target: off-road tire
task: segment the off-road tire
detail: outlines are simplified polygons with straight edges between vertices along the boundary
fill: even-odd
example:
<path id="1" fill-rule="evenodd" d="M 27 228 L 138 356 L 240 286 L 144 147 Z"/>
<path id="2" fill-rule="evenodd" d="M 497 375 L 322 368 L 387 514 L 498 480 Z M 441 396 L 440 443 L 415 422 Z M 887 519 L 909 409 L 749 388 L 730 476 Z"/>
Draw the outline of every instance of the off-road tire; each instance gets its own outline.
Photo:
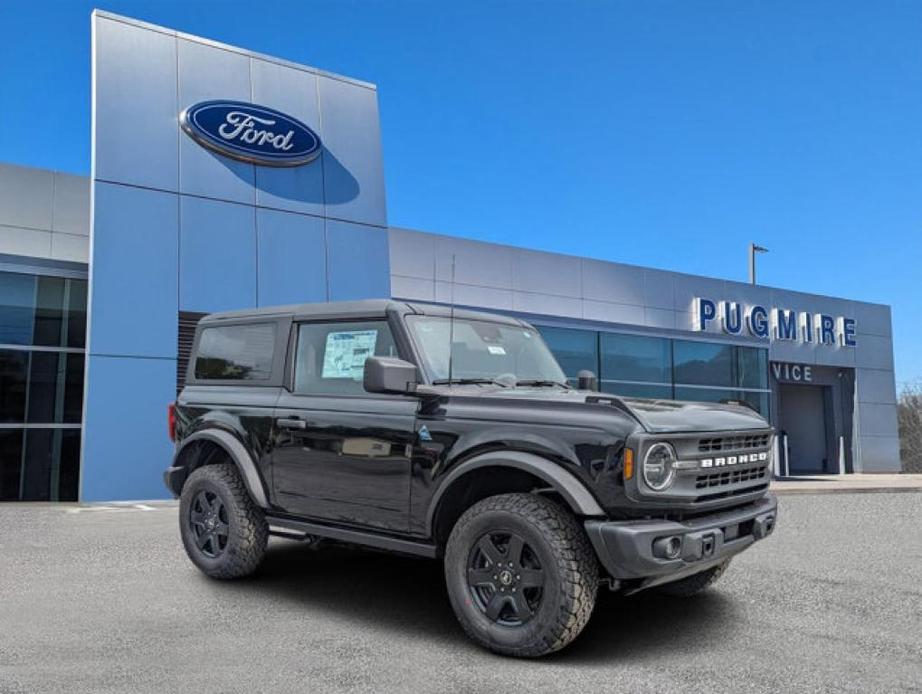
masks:
<path id="1" fill-rule="evenodd" d="M 446 548 L 444 565 L 448 594 L 455 613 L 466 633 L 477 643 L 499 654 L 523 657 L 539 657 L 561 649 L 576 638 L 586 625 L 593 611 L 599 583 L 599 567 L 593 550 L 583 528 L 571 512 L 552 500 L 535 494 L 517 493 L 490 497 L 479 502 L 466 511 L 452 529 Z M 528 549 L 540 563 L 544 578 L 540 601 L 528 621 L 511 627 L 491 620 L 478 604 L 468 581 L 469 562 L 479 540 L 487 533 L 499 533 L 514 532 L 527 543 Z"/>
<path id="2" fill-rule="evenodd" d="M 662 593 L 674 597 L 691 597 L 705 590 L 715 583 L 726 571 L 730 563 L 729 559 L 715 566 L 677 581 L 659 586 L 657 590 Z"/>
<path id="3" fill-rule="evenodd" d="M 253 503 L 235 466 L 229 463 L 203 466 L 195 470 L 184 483 L 180 499 L 179 516 L 182 541 L 189 558 L 202 572 L 215 579 L 232 579 L 247 576 L 256 570 L 264 557 L 268 542 L 268 526 L 263 511 Z M 226 544 L 218 557 L 212 557 L 196 544 L 196 532 L 191 521 L 192 507 L 197 496 L 203 491 L 218 497 L 226 510 L 227 527 Z"/>

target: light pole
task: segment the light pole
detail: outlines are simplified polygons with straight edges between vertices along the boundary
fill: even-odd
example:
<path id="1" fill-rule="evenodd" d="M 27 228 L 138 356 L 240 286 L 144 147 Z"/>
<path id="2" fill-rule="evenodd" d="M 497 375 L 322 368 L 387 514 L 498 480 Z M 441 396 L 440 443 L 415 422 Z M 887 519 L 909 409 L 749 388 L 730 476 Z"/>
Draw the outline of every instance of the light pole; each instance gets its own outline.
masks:
<path id="1" fill-rule="evenodd" d="M 756 253 L 764 252 L 768 252 L 768 249 L 751 242 L 749 248 L 749 280 L 750 284 L 755 285 L 756 283 Z"/>

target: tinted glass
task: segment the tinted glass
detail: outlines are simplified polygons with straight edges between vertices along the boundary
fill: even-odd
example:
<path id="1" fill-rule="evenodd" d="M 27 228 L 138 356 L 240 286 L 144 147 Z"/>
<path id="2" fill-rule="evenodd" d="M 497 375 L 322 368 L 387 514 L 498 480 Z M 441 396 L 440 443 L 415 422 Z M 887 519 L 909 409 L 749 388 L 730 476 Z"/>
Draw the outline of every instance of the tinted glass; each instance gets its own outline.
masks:
<path id="1" fill-rule="evenodd" d="M 672 375 L 671 345 L 669 339 L 609 333 L 601 333 L 602 362 L 600 378 L 607 380 L 625 380 L 670 383 Z"/>
<path id="2" fill-rule="evenodd" d="M 397 350 L 388 324 L 384 321 L 368 321 L 363 322 L 312 323 L 299 325 L 295 369 L 295 392 L 309 394 L 340 394 L 355 395 L 364 393 L 363 381 L 365 360 L 371 356 L 398 357 Z"/>
<path id="3" fill-rule="evenodd" d="M 709 343 L 674 340 L 675 382 L 683 384 L 722 386 L 736 386 L 736 367 L 734 357 L 734 350 L 733 346 Z"/>
<path id="4" fill-rule="evenodd" d="M 87 281 L 74 279 L 69 281 L 69 290 L 67 325 L 67 337 L 66 346 L 74 348 L 85 348 L 86 324 L 87 292 Z"/>
<path id="5" fill-rule="evenodd" d="M 29 354 L 28 352 L 13 350 L 0 350 L 0 422 L 23 422 L 25 418 L 26 394 Z"/>
<path id="6" fill-rule="evenodd" d="M 712 402 L 719 402 L 723 400 L 732 400 L 739 399 L 740 395 L 738 391 L 727 389 L 698 388 L 677 386 L 675 389 L 675 399 L 685 401 Z"/>
<path id="7" fill-rule="evenodd" d="M 67 354 L 64 392 L 63 415 L 63 423 L 78 423 L 82 421 L 83 392 L 85 359 L 84 354 L 72 354 Z"/>
<path id="8" fill-rule="evenodd" d="M 24 473 L 21 483 L 23 500 L 38 501 L 69 501 L 76 500 L 77 492 L 77 471 L 79 464 L 79 451 L 80 433 L 79 429 L 33 429 L 25 431 L 25 460 Z"/>
<path id="9" fill-rule="evenodd" d="M 31 423 L 55 423 L 63 421 L 63 395 L 66 360 L 66 354 L 57 352 L 33 352 L 31 356 L 27 420 Z"/>
<path id="10" fill-rule="evenodd" d="M 739 371 L 739 386 L 747 388 L 768 388 L 768 353 L 765 349 L 745 347 L 737 347 Z"/>
<path id="11" fill-rule="evenodd" d="M 36 298 L 33 344 L 43 346 L 60 346 L 64 345 L 62 332 L 65 313 L 64 309 L 65 279 L 54 277 L 38 277 L 38 288 Z"/>
<path id="12" fill-rule="evenodd" d="M 204 329 L 200 338 L 195 366 L 195 376 L 199 379 L 230 380 L 267 380 L 271 375 L 272 363 L 275 344 L 276 326 L 270 323 L 216 327 Z"/>
<path id="13" fill-rule="evenodd" d="M 19 500 L 20 492 L 20 479 L 22 455 L 23 430 L 19 429 L 11 430 L 0 430 L 0 501 Z"/>
<path id="14" fill-rule="evenodd" d="M 36 278 L 34 276 L 12 273 L 0 273 L 0 344 L 7 344 L 28 345 L 32 342 Z"/>
<path id="15" fill-rule="evenodd" d="M 539 327 L 538 330 L 566 375 L 570 379 L 576 379 L 579 370 L 589 370 L 598 375 L 599 368 L 597 332 L 593 331 L 547 327 Z"/>
<path id="16" fill-rule="evenodd" d="M 655 399 L 672 399 L 672 385 L 656 385 L 625 383 L 620 383 L 604 381 L 601 388 L 603 392 L 626 397 L 648 398 Z"/>

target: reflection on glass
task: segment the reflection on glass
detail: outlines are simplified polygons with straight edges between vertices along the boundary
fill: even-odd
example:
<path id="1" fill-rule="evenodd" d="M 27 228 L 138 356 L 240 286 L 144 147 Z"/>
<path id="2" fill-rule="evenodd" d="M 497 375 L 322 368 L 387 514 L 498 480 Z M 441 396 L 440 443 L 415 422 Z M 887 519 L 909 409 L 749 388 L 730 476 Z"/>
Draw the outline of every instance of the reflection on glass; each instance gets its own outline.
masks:
<path id="1" fill-rule="evenodd" d="M 719 386 L 736 386 L 734 352 L 733 346 L 710 343 L 675 340 L 674 345 L 675 375 L 675 383 L 687 384 Z"/>
<path id="2" fill-rule="evenodd" d="M 672 386 L 667 385 L 623 383 L 608 381 L 603 381 L 601 389 L 603 392 L 625 397 L 631 397 L 657 399 L 673 399 Z"/>
<path id="3" fill-rule="evenodd" d="M 539 326 L 539 332 L 550 349 L 571 383 L 575 386 L 577 374 L 581 370 L 589 370 L 598 375 L 599 371 L 598 336 L 595 331 Z"/>
<path id="4" fill-rule="evenodd" d="M 671 345 L 669 339 L 610 333 L 602 333 L 601 337 L 602 357 L 600 378 L 607 380 L 625 380 L 670 383 L 672 375 Z"/>

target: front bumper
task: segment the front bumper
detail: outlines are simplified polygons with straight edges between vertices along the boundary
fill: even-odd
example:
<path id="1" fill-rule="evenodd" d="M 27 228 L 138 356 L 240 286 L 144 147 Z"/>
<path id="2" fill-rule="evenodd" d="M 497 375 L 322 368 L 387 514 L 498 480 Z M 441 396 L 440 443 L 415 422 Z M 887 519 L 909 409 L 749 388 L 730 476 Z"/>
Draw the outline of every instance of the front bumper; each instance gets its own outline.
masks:
<path id="1" fill-rule="evenodd" d="M 777 518 L 777 500 L 771 493 L 741 508 L 682 521 L 650 520 L 624 521 L 585 521 L 585 527 L 601 564 L 612 577 L 619 580 L 644 579 L 643 587 L 675 580 L 702 571 L 735 555 L 772 532 Z M 675 558 L 666 557 L 662 545 L 670 538 L 679 538 L 680 550 Z"/>

